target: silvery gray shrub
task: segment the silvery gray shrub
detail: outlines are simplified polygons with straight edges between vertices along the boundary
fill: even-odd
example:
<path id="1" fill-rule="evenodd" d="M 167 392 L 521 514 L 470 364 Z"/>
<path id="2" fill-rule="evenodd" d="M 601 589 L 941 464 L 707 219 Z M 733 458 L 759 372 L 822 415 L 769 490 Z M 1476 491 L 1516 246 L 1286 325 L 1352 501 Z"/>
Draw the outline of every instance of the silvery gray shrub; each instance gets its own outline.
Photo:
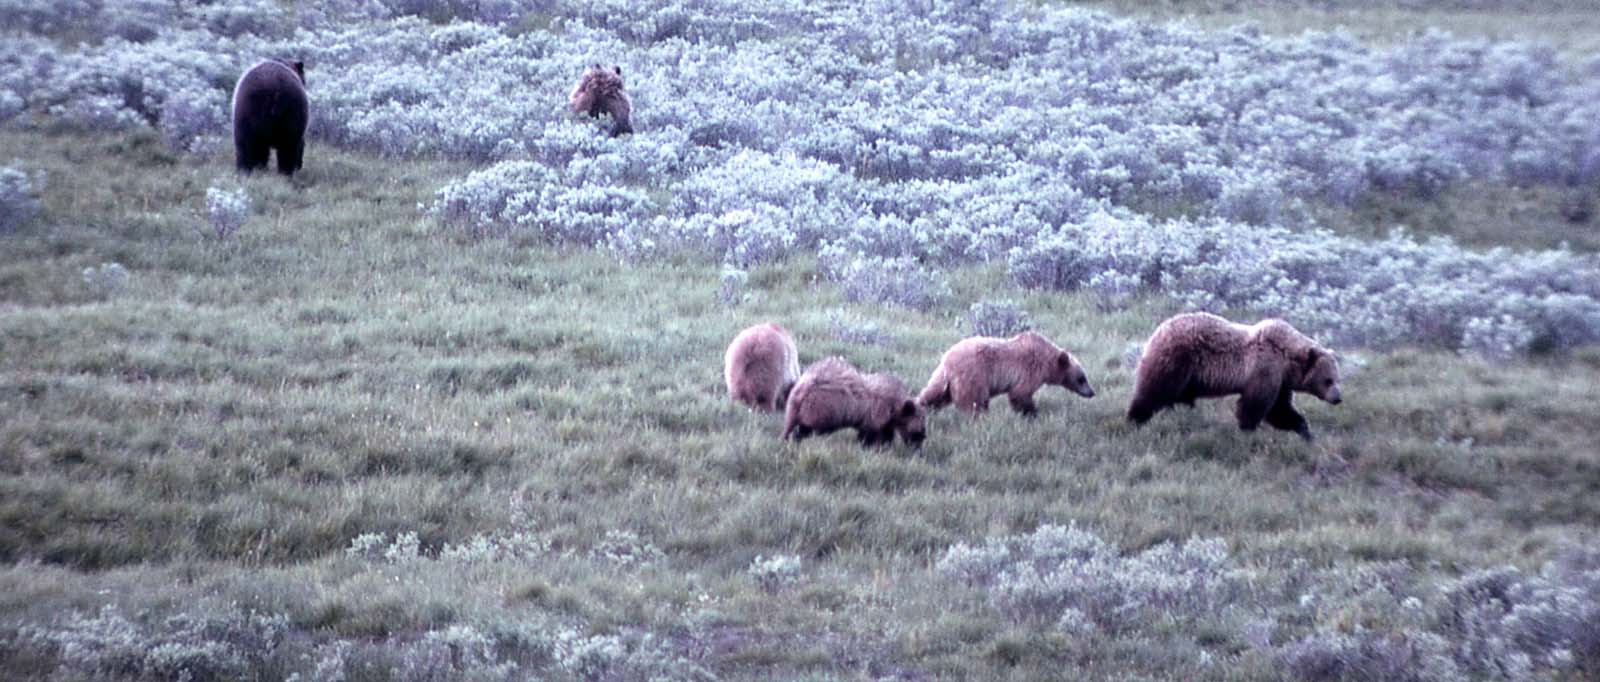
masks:
<path id="1" fill-rule="evenodd" d="M 226 240 L 237 232 L 248 219 L 251 205 L 250 198 L 244 189 L 227 190 L 213 185 L 206 192 L 206 207 L 208 220 L 212 235 L 219 240 Z"/>
<path id="2" fill-rule="evenodd" d="M 101 298 L 105 298 L 115 295 L 123 289 L 130 278 L 128 270 L 119 263 L 108 262 L 95 266 L 91 266 L 83 270 L 82 277 L 85 285 L 92 294 Z"/>
<path id="3" fill-rule="evenodd" d="M 983 300 L 973 304 L 968 308 L 967 320 L 969 334 L 996 337 L 1008 337 L 1032 329 L 1034 325 L 1028 313 L 1011 300 Z"/>
<path id="4" fill-rule="evenodd" d="M 20 169 L 13 166 L 0 167 L 0 233 L 8 232 L 31 220 L 39 214 L 40 206 L 37 196 L 38 189 L 28 175 Z"/>
<path id="5" fill-rule="evenodd" d="M 775 555 L 770 557 L 759 555 L 753 559 L 746 572 L 762 589 L 772 592 L 799 582 L 802 563 L 797 555 Z"/>
<path id="6" fill-rule="evenodd" d="M 873 321 L 864 319 L 835 308 L 828 313 L 828 330 L 830 338 L 843 343 L 866 346 L 891 346 L 895 340 L 894 336 L 881 325 Z"/>

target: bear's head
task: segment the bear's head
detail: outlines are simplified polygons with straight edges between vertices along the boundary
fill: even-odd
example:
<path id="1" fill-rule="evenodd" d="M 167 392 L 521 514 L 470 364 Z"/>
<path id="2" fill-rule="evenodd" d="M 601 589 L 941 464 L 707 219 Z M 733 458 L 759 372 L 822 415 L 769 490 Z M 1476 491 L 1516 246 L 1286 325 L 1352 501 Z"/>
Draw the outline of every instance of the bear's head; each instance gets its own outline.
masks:
<path id="1" fill-rule="evenodd" d="M 280 58 L 271 59 L 288 68 L 295 73 L 303 86 L 306 84 L 304 66 L 303 61 Z"/>
<path id="2" fill-rule="evenodd" d="M 925 422 L 926 413 L 924 408 L 913 399 L 904 399 L 891 420 L 890 424 L 905 442 L 913 448 L 919 448 L 926 437 Z"/>
<path id="3" fill-rule="evenodd" d="M 596 113 L 607 108 L 607 100 L 622 96 L 623 84 L 620 66 L 607 68 L 600 64 L 591 64 L 581 75 L 569 99 L 569 106 L 575 113 Z"/>
<path id="4" fill-rule="evenodd" d="M 1091 398 L 1095 396 L 1095 392 L 1089 382 L 1084 369 L 1069 352 L 1063 350 L 1058 353 L 1049 370 L 1048 383 L 1059 385 L 1086 398 Z"/>
<path id="5" fill-rule="evenodd" d="M 1337 363 L 1333 353 L 1325 349 L 1313 346 L 1307 350 L 1301 361 L 1301 378 L 1297 389 L 1310 394 L 1328 403 L 1338 405 L 1342 400 Z"/>

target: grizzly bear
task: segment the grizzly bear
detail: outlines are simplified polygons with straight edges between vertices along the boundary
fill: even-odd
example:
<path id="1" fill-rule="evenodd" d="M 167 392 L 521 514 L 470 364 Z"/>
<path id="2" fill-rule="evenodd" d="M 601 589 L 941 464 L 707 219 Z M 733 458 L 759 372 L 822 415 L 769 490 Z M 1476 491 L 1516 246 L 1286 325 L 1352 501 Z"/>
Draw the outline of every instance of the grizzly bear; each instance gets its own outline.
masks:
<path id="1" fill-rule="evenodd" d="M 1336 406 L 1342 401 L 1337 364 L 1332 353 L 1282 320 L 1268 319 L 1247 327 L 1208 313 L 1189 313 L 1173 317 L 1160 324 L 1145 346 L 1137 367 L 1134 393 L 1126 418 L 1141 425 L 1162 409 L 1181 403 L 1192 407 L 1196 399 L 1241 394 L 1234 413 L 1241 430 L 1253 431 L 1263 420 L 1276 428 L 1295 432 L 1308 441 L 1313 438 L 1305 417 L 1292 406 L 1292 392 L 1306 392 Z"/>
<path id="2" fill-rule="evenodd" d="M 837 356 L 813 364 L 802 374 L 789 395 L 782 438 L 799 441 L 812 435 L 826 434 L 847 427 L 856 429 L 859 441 L 864 447 L 892 445 L 896 432 L 912 449 L 918 449 L 925 438 L 924 410 L 910 396 L 903 382 L 888 374 L 862 374 L 848 362 Z"/>
<path id="3" fill-rule="evenodd" d="M 305 137 L 309 121 L 309 105 L 302 62 L 270 59 L 256 64 L 240 77 L 232 96 L 232 110 L 237 169 L 247 173 L 267 166 L 270 150 L 276 150 L 278 172 L 290 176 L 302 167 Z"/>
<path id="4" fill-rule="evenodd" d="M 792 335 L 783 327 L 774 323 L 766 323 L 747 328 L 740 332 L 729 345 L 725 353 L 724 378 L 731 399 L 751 406 L 760 411 L 773 411 L 783 408 L 789 393 L 800 375 L 797 347 Z"/>
<path id="5" fill-rule="evenodd" d="M 958 408 L 975 416 L 986 411 L 992 397 L 1004 393 L 1015 411 L 1029 417 L 1037 413 L 1032 395 L 1044 384 L 1059 385 L 1086 398 L 1092 398 L 1095 394 L 1082 367 L 1071 354 L 1060 348 L 1038 333 L 1028 331 L 1007 339 L 988 337 L 971 337 L 958 342 L 946 351 L 928 383 L 917 399 L 920 404 L 931 409 L 954 403 Z"/>
<path id="6" fill-rule="evenodd" d="M 598 117 L 600 113 L 607 113 L 613 121 L 610 136 L 615 137 L 626 133 L 630 134 L 634 132 L 631 122 L 632 102 L 624 88 L 620 66 L 614 66 L 608 69 L 597 63 L 587 68 L 569 97 L 569 105 L 572 111 L 579 114 L 587 113 L 592 117 Z"/>

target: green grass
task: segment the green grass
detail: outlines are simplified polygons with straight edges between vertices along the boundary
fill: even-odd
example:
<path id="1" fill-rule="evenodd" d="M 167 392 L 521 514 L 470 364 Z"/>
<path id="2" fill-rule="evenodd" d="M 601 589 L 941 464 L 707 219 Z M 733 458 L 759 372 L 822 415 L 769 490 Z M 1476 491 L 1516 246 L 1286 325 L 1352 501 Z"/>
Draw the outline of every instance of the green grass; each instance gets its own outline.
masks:
<path id="1" fill-rule="evenodd" d="M 1447 236 L 1464 245 L 1484 248 L 1501 246 L 1521 250 L 1567 249 L 1591 253 L 1600 251 L 1600 215 L 1596 211 L 1600 190 L 1544 187 L 1513 187 L 1483 183 L 1475 183 L 1447 190 L 1442 196 L 1425 200 L 1380 193 L 1362 199 L 1350 207 L 1314 206 L 1311 212 L 1317 223 L 1338 232 L 1364 237 L 1384 237 L 1399 229 L 1418 237 Z"/>
<path id="2" fill-rule="evenodd" d="M 1533 568 L 1560 542 L 1591 540 L 1600 521 L 1600 460 L 1591 419 L 1600 396 L 1600 352 L 1496 365 L 1425 350 L 1361 355 L 1365 367 L 1348 364 L 1344 405 L 1301 402 L 1320 440 L 1309 445 L 1286 433 L 1238 433 L 1223 401 L 1162 415 L 1139 431 L 1121 419 L 1132 379 L 1122 354 L 1175 308 L 1158 298 L 1109 314 L 1077 296 L 1014 289 L 999 266 L 953 273 L 954 300 L 926 314 L 845 303 L 804 258 L 752 272 L 749 301 L 731 310 L 717 303 L 718 265 L 694 259 L 628 268 L 599 253 L 513 239 L 469 240 L 433 223 L 416 210 L 460 165 L 386 160 L 319 147 L 293 182 L 266 173 L 242 180 L 255 203 L 250 222 L 226 242 L 208 235 L 202 213 L 205 187 L 235 182 L 227 158 L 171 158 L 149 137 L 0 132 L 0 157 L 48 174 L 41 218 L 0 242 L 0 632 L 118 603 L 129 613 L 165 614 L 213 604 L 286 615 L 298 638 L 363 642 L 462 623 L 491 628 L 549 619 L 596 633 L 651 632 L 708 642 L 701 663 L 724 678 L 855 678 L 897 669 L 945 677 L 1050 678 L 1068 662 L 1087 676 L 1271 678 L 1271 667 L 1244 654 L 1215 669 L 1176 659 L 1162 633 L 1136 633 L 1086 644 L 1012 622 L 929 568 L 948 545 L 1074 520 L 1129 551 L 1195 535 L 1223 537 L 1243 564 L 1270 569 L 1298 557 L 1321 567 L 1400 559 L 1436 576 L 1505 562 Z M 1000 401 L 983 421 L 937 412 L 924 452 L 862 451 L 844 434 L 795 446 L 777 441 L 780 419 L 731 405 L 721 388 L 721 350 L 740 327 L 777 319 L 796 332 L 804 361 L 837 353 L 920 386 L 961 328 L 966 305 L 983 298 L 1014 298 L 1046 334 L 1081 357 L 1100 395 L 1092 401 L 1046 388 L 1037 420 L 1017 418 Z M 520 531 L 550 542 L 548 559 L 527 563 L 373 565 L 343 552 L 359 534 L 416 532 L 426 557 L 447 545 Z M 855 347 L 828 339 L 828 312 L 839 308 L 878 322 L 897 339 L 890 347 Z M 804 580 L 770 595 L 745 574 L 755 556 L 800 555 Z M 625 566 L 595 558 L 609 531 L 629 531 L 661 552 L 657 561 Z M 84 286 L 81 270 L 111 260 L 132 272 L 126 288 L 105 296 Z M 14 676 L 44 676 L 47 661 L 10 663 Z"/>

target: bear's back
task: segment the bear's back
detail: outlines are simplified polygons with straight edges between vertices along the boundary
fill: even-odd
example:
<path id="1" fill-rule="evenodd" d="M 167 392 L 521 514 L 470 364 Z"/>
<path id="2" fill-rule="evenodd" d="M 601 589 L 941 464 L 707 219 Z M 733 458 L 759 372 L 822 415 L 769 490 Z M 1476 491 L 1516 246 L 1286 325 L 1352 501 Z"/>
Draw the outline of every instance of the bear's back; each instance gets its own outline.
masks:
<path id="1" fill-rule="evenodd" d="M 240 77 L 232 96 L 231 108 L 236 121 L 242 116 L 261 116 L 272 117 L 286 115 L 297 119 L 304 116 L 309 107 L 309 103 L 303 78 L 292 66 L 280 60 L 268 59 L 253 66 Z"/>

